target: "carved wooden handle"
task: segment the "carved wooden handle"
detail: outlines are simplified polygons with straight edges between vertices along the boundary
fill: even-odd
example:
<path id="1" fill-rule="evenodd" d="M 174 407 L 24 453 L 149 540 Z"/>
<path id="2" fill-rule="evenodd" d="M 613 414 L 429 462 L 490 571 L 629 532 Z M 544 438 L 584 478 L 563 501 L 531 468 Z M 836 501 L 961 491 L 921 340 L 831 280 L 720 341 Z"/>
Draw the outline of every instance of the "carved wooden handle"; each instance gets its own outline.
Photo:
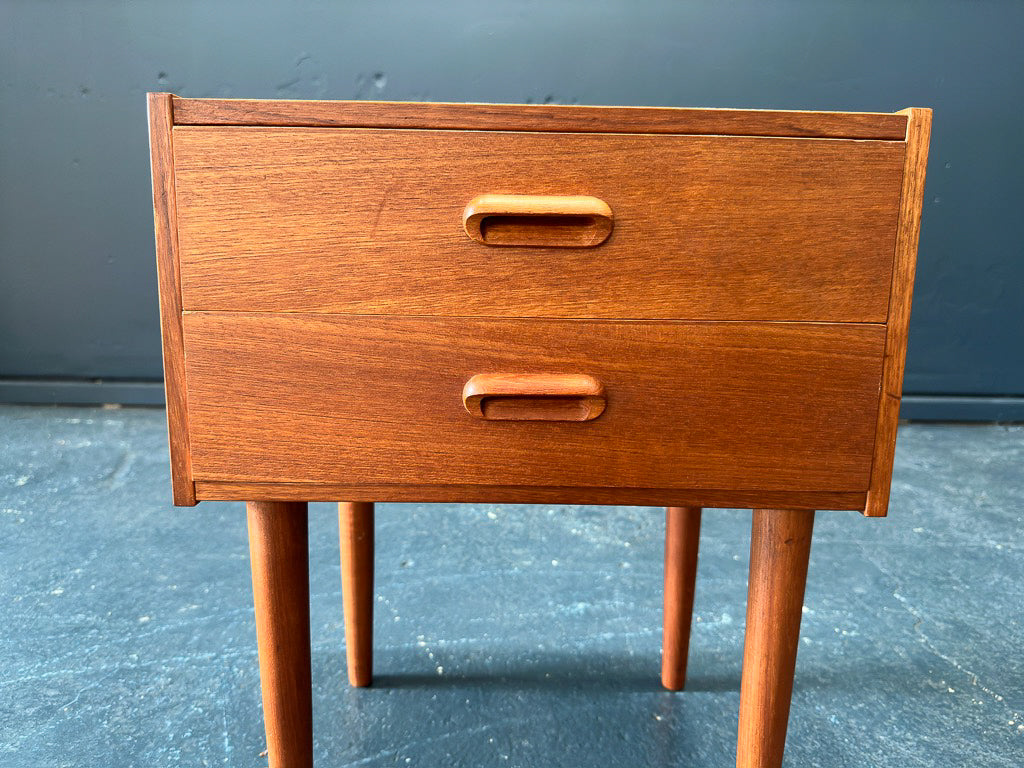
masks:
<path id="1" fill-rule="evenodd" d="M 479 418 L 493 420 L 589 421 L 596 418 L 604 411 L 606 404 L 605 389 L 602 383 L 592 376 L 580 374 L 478 374 L 469 379 L 463 389 L 463 403 L 468 411 Z"/>
<path id="2" fill-rule="evenodd" d="M 585 196 L 549 196 L 486 194 L 475 198 L 464 208 L 463 219 L 465 230 L 472 239 L 485 245 L 500 246 L 589 247 L 599 245 L 607 239 L 613 228 L 613 213 L 607 203 L 595 197 Z"/>

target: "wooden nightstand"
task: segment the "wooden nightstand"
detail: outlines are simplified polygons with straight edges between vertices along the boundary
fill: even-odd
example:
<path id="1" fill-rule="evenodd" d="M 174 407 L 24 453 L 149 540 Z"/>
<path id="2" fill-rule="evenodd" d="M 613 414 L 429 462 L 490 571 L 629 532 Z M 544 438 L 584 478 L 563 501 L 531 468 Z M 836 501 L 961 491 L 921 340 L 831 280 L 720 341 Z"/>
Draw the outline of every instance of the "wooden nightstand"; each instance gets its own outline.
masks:
<path id="1" fill-rule="evenodd" d="M 149 94 L 156 233 L 174 503 L 247 500 L 266 726 L 272 766 L 312 764 L 306 502 L 345 499 L 340 506 L 344 604 L 350 681 L 365 686 L 371 679 L 374 501 L 667 504 L 663 684 L 683 688 L 702 507 L 754 508 L 737 764 L 776 767 L 782 760 L 814 509 L 847 509 L 883 517 L 888 503 L 931 119 L 927 108 L 884 114 L 591 107 L 180 99 L 169 94 Z"/>

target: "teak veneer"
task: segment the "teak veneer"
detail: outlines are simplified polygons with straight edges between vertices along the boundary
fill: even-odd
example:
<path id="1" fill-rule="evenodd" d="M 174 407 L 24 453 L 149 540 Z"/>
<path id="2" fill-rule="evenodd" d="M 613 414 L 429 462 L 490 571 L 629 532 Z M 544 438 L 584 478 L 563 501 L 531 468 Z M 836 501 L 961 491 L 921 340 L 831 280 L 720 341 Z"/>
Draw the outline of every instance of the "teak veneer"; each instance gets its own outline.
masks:
<path id="1" fill-rule="evenodd" d="M 186 126 L 173 129 L 181 300 L 184 310 L 464 316 L 850 322 L 886 323 L 905 145 L 901 142 L 703 136 L 635 135 Z M 526 190 L 556 211 L 568 192 L 582 191 L 607 209 L 606 228 L 556 225 L 588 217 L 578 203 L 569 214 L 549 214 L 542 228 L 552 230 L 545 248 L 520 232 L 518 247 L 486 248 L 465 228 L 479 228 L 480 189 L 507 192 Z M 489 220 L 509 222 L 522 207 L 505 195 L 498 199 L 508 213 L 491 212 Z"/>
<path id="2" fill-rule="evenodd" d="M 674 691 L 684 687 L 702 507 L 754 508 L 737 765 L 777 767 L 782 759 L 815 509 L 845 509 L 884 517 L 888 505 L 930 130 L 930 109 L 868 113 L 505 105 L 185 99 L 157 92 L 148 95 L 157 253 L 173 499 L 179 506 L 209 499 L 247 500 L 268 749 L 274 767 L 312 765 L 306 501 L 338 499 L 349 680 L 357 687 L 371 683 L 374 501 L 627 504 L 667 506 L 663 684 Z"/>

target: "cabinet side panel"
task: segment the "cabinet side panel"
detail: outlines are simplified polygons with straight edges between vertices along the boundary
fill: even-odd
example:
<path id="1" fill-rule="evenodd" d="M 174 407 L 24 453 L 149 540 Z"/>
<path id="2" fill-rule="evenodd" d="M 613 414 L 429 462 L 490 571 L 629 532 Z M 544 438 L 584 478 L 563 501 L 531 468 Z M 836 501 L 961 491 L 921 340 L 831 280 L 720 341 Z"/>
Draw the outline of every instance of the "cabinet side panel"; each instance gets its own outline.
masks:
<path id="1" fill-rule="evenodd" d="M 887 335 L 878 421 L 870 487 L 864 512 L 866 516 L 881 517 L 887 514 L 906 355 L 908 331 L 917 256 L 932 116 L 931 109 L 913 108 L 903 111 L 908 117 L 907 143 L 887 326 Z"/>
<path id="2" fill-rule="evenodd" d="M 192 506 L 196 504 L 195 490 L 192 474 L 187 420 L 180 282 L 178 256 L 172 140 L 172 95 L 164 93 L 148 93 L 147 98 L 149 125 L 154 208 L 154 221 L 160 309 L 173 502 L 179 506 Z"/>

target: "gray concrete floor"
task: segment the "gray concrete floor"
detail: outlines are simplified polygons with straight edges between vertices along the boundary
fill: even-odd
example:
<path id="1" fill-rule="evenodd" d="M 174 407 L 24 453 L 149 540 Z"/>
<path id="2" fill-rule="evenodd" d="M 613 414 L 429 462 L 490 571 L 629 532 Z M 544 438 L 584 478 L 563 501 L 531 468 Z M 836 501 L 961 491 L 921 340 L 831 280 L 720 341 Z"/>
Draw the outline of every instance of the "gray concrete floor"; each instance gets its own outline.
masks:
<path id="1" fill-rule="evenodd" d="M 381 504 L 377 525 L 376 685 L 355 691 L 345 683 L 336 517 L 332 504 L 315 504 L 310 520 L 315 746 L 319 766 L 730 766 L 734 759 L 749 539 L 749 511 L 716 510 L 705 513 L 688 691 L 670 695 L 658 686 L 663 514 L 652 508 Z M 170 506 L 164 414 L 159 410 L 0 407 L 0 762 L 5 766 L 265 765 L 243 504 L 217 502 L 179 510 Z M 819 513 L 813 546 L 787 752 L 789 766 L 1020 766 L 1024 764 L 1024 536 L 1024 427 L 911 425 L 900 432 L 890 519 L 869 521 L 849 512 Z"/>

